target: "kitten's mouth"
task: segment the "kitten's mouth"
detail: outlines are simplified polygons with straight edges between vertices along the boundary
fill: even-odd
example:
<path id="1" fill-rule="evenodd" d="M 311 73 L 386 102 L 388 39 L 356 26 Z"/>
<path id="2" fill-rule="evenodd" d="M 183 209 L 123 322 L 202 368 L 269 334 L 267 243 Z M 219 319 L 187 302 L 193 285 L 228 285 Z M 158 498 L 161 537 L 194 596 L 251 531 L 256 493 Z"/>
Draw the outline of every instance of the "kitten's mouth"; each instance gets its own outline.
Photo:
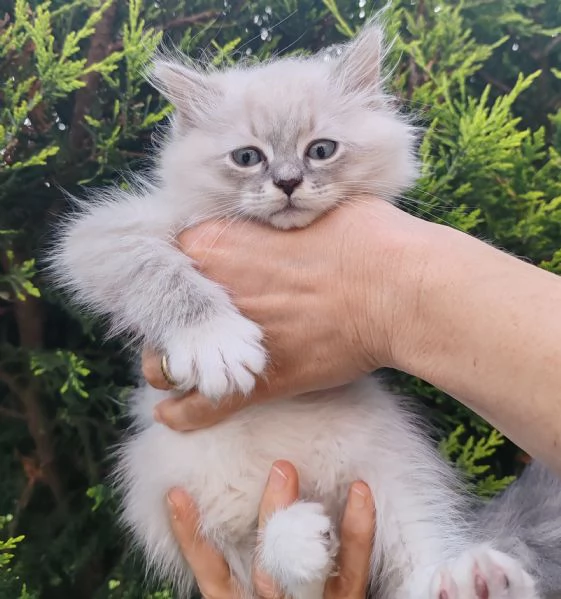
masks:
<path id="1" fill-rule="evenodd" d="M 283 208 L 272 213 L 267 219 L 270 224 L 280 229 L 288 230 L 286 229 L 301 228 L 307 226 L 317 217 L 317 211 L 310 209 L 297 207 L 292 204 L 288 204 Z"/>
<path id="2" fill-rule="evenodd" d="M 285 215 L 288 216 L 312 211 L 310 209 L 300 208 L 289 202 L 285 207 L 274 212 L 270 216 L 270 218 L 281 215 Z"/>

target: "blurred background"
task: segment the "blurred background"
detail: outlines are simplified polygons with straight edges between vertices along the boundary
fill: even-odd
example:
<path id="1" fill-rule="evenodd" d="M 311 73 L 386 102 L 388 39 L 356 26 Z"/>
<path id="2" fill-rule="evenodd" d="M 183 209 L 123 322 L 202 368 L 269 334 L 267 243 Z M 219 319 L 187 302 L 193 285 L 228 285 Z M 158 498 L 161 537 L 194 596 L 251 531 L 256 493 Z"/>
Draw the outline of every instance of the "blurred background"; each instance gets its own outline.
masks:
<path id="1" fill-rule="evenodd" d="M 418 185 L 400 199 L 403 208 L 419 216 L 461 228 L 553 272 L 561 273 L 561 3 L 557 0 L 393 0 L 389 3 L 363 0 L 73 0 L 0 0 L 0 599 L 47 598 L 165 599 L 172 594 L 143 578 L 142 562 L 131 550 L 116 522 L 116 503 L 106 478 L 111 465 L 109 453 L 127 424 L 122 408 L 133 380 L 130 356 L 122 352 L 118 342 L 104 343 L 102 326 L 78 314 L 47 286 L 42 271 L 42 251 L 68 206 L 61 189 L 80 194 L 82 187 L 123 180 L 124 172 L 148 167 L 153 133 L 166 122 L 170 107 L 141 79 L 140 70 L 158 44 L 175 45 L 191 56 L 221 63 L 311 51 L 352 37 L 369 15 L 385 6 L 384 19 L 390 38 L 396 38 L 389 58 L 390 84 L 405 110 L 425 130 L 419 150 L 424 166 Z M 477 494 L 489 497 L 506 486 L 529 459 L 478 418 L 425 383 L 388 371 L 387 382 L 425 403 L 443 454 L 463 468 Z"/>

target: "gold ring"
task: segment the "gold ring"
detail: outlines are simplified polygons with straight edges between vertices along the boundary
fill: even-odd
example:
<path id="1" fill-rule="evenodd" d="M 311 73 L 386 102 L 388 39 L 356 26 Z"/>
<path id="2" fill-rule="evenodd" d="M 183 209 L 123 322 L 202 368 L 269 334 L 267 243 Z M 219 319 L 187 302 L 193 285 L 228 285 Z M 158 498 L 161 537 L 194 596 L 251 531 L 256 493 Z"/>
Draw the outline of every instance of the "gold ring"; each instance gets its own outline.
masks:
<path id="1" fill-rule="evenodd" d="M 166 382 L 173 388 L 178 387 L 178 383 L 174 380 L 169 370 L 168 359 L 166 354 L 164 353 L 161 358 L 160 366 L 162 374 Z"/>

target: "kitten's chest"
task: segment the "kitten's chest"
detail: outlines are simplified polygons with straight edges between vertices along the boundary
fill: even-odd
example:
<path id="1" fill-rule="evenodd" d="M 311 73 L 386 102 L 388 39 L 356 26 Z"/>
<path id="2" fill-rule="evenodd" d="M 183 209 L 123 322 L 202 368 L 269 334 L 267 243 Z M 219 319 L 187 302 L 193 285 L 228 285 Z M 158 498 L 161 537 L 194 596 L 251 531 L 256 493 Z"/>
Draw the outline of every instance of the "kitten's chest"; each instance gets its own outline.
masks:
<path id="1" fill-rule="evenodd" d="M 321 502 L 337 522 L 350 483 L 361 475 L 357 470 L 357 455 L 352 451 L 358 425 L 362 426 L 366 435 L 368 427 L 353 416 L 350 406 L 341 411 L 333 402 L 326 404 L 296 401 L 279 403 L 241 413 L 236 418 L 206 430 L 179 434 L 161 425 L 155 425 L 145 432 L 146 464 L 153 462 L 159 486 L 166 488 L 179 485 L 187 489 L 196 501 L 203 516 L 205 526 L 230 538 L 244 539 L 248 532 L 254 528 L 260 500 L 273 462 L 280 459 L 289 460 L 298 470 L 301 499 Z M 158 469 L 157 464 L 168 463 L 169 467 Z"/>
<path id="2" fill-rule="evenodd" d="M 331 391 L 312 398 L 275 401 L 246 409 L 229 420 L 205 430 L 188 433 L 177 433 L 162 425 L 154 424 L 144 431 L 130 447 L 134 468 L 139 468 L 138 474 L 131 474 L 145 482 L 142 491 L 156 507 L 169 489 L 177 485 L 187 489 L 197 503 L 203 516 L 205 527 L 235 542 L 244 540 L 254 528 L 260 501 L 273 461 L 287 460 L 297 467 L 301 499 L 321 502 L 337 522 L 351 482 L 358 479 L 367 480 L 377 488 L 384 488 L 387 475 L 388 449 L 395 444 L 395 426 L 394 402 L 379 391 L 374 382 L 368 380 L 360 386 Z"/>
<path id="3" fill-rule="evenodd" d="M 229 538 L 245 539 L 248 530 L 254 530 L 260 501 L 272 464 L 279 459 L 288 460 L 296 467 L 299 477 L 299 492 L 301 500 L 321 502 L 334 521 L 338 521 L 349 485 L 356 477 L 356 469 L 344 447 L 334 439 L 334 429 L 321 427 L 310 417 L 307 423 L 300 419 L 298 427 L 293 424 L 282 431 L 282 420 L 277 417 L 272 423 L 254 423 L 251 430 L 243 434 L 239 430 L 224 428 L 220 439 L 213 438 L 211 442 L 197 441 L 197 449 L 192 449 L 189 453 L 194 456 L 203 447 L 208 448 L 203 459 L 194 461 L 186 474 L 190 480 L 184 483 L 192 492 L 203 514 L 206 526 L 225 533 Z"/>

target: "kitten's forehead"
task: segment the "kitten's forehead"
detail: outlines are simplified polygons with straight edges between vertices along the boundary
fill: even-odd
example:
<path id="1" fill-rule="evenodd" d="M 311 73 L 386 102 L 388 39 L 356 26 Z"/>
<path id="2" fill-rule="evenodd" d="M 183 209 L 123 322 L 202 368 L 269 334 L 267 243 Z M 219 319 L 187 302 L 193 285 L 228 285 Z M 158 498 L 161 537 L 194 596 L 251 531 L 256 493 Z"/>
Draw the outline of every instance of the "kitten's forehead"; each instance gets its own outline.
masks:
<path id="1" fill-rule="evenodd" d="M 317 61 L 283 60 L 230 75 L 228 83 L 233 92 L 227 98 L 229 109 L 236 114 L 240 125 L 248 128 L 251 135 L 279 148 L 286 145 L 293 146 L 300 136 L 312 135 L 319 125 L 337 110 L 337 103 L 334 97 L 336 90 L 330 78 L 327 66 Z"/>

